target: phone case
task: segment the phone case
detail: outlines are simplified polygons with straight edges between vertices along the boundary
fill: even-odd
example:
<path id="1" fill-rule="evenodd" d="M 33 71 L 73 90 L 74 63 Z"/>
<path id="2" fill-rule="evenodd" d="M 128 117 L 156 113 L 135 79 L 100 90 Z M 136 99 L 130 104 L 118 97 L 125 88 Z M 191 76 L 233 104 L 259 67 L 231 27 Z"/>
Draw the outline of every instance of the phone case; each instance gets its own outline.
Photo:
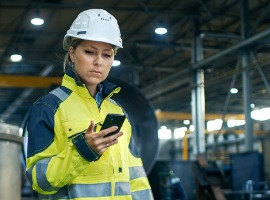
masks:
<path id="1" fill-rule="evenodd" d="M 105 119 L 103 124 L 102 125 L 101 130 L 103 130 L 112 126 L 118 126 L 118 129 L 117 130 L 107 134 L 107 135 L 103 136 L 106 137 L 110 136 L 120 131 L 121 128 L 126 117 L 125 115 L 117 114 L 107 114 L 106 118 Z"/>

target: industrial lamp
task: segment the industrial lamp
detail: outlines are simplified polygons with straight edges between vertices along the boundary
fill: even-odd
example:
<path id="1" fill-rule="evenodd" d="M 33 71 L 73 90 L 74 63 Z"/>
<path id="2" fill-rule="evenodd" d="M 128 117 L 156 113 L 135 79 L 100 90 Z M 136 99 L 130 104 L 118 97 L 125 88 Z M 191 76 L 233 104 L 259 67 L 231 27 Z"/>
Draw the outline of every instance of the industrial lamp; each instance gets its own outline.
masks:
<path id="1" fill-rule="evenodd" d="M 114 60 L 112 66 L 116 67 L 120 65 L 121 63 L 122 62 L 118 60 Z"/>
<path id="2" fill-rule="evenodd" d="M 43 24 L 44 22 L 44 21 L 41 17 L 40 19 L 40 14 L 39 10 L 37 10 L 34 18 L 31 19 L 31 23 L 36 26 L 39 26 Z"/>
<path id="3" fill-rule="evenodd" d="M 167 29 L 164 25 L 163 21 L 159 21 L 161 22 L 158 22 L 157 27 L 155 29 L 155 33 L 159 35 L 163 35 L 167 33 Z"/>
<path id="4" fill-rule="evenodd" d="M 163 35 L 167 33 L 167 29 L 163 27 L 158 27 L 155 29 L 155 33 L 161 35 Z"/>
<path id="5" fill-rule="evenodd" d="M 31 23 L 34 25 L 39 26 L 43 24 L 44 22 L 44 20 L 42 18 L 36 17 L 32 19 L 31 18 Z"/>
<path id="6" fill-rule="evenodd" d="M 22 55 L 21 55 L 17 53 L 14 54 L 13 53 L 10 57 L 10 60 L 13 62 L 20 62 L 22 59 Z"/>

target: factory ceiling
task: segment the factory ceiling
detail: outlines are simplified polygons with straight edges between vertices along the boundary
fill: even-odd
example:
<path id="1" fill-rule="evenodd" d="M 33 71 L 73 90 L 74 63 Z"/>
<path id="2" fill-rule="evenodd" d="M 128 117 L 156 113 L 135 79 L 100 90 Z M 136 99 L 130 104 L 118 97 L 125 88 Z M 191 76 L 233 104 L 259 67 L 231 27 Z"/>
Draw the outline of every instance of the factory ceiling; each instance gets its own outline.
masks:
<path id="1" fill-rule="evenodd" d="M 46 93 L 57 84 L 63 73 L 62 61 L 65 54 L 62 48 L 62 39 L 70 25 L 80 11 L 90 8 L 103 8 L 113 14 L 118 20 L 121 29 L 124 49 L 119 50 L 116 59 L 121 61 L 120 67 L 112 69 L 111 76 L 124 80 L 138 88 L 151 103 L 154 109 L 160 109 L 167 112 L 191 113 L 191 92 L 197 87 L 195 75 L 199 71 L 204 75 L 205 105 L 205 113 L 220 114 L 224 113 L 233 114 L 244 114 L 244 106 L 243 93 L 245 86 L 250 82 L 250 90 L 251 102 L 255 105 L 255 109 L 269 106 L 270 96 L 269 82 L 270 78 L 270 52 L 269 48 L 270 40 L 270 1 L 266 0 L 219 0 L 106 0 L 27 0 L 23 1 L 15 0 L 1 0 L 0 5 L 0 120 L 11 124 L 20 125 L 32 103 L 40 96 Z M 44 19 L 44 24 L 40 26 L 33 26 L 30 21 L 37 13 Z M 22 62 L 10 62 L 10 55 L 14 53 L 20 53 L 23 57 Z M 159 25 L 164 25 L 168 31 L 165 35 L 158 35 L 153 31 Z M 232 87 L 238 88 L 238 94 L 229 94 Z"/>

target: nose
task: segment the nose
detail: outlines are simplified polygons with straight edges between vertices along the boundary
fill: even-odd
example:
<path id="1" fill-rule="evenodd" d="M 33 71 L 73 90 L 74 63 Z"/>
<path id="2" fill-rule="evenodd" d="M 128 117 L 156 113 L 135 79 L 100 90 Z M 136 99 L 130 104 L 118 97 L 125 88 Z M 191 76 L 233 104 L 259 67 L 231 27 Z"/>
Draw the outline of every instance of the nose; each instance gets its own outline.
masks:
<path id="1" fill-rule="evenodd" d="M 95 56 L 94 63 L 94 65 L 100 66 L 102 64 L 103 60 L 102 56 L 98 54 Z"/>

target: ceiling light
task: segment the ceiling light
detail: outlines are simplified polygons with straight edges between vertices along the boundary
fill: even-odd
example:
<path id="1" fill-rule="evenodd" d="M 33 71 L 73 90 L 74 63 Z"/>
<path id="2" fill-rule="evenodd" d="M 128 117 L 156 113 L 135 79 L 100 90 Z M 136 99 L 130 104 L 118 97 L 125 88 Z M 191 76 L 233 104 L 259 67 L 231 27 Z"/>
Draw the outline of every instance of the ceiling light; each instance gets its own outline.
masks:
<path id="1" fill-rule="evenodd" d="M 234 94 L 238 93 L 238 89 L 236 88 L 231 88 L 230 92 L 233 94 Z"/>
<path id="2" fill-rule="evenodd" d="M 176 128 L 174 131 L 174 137 L 175 139 L 179 138 L 183 138 L 184 137 L 187 130 L 187 127 L 179 127 L 181 128 Z"/>
<path id="3" fill-rule="evenodd" d="M 185 120 L 182 122 L 186 125 L 189 125 L 190 124 L 190 120 Z"/>
<path id="4" fill-rule="evenodd" d="M 267 108 L 258 109 L 260 110 L 255 110 L 251 112 L 251 117 L 256 120 L 262 121 L 270 119 L 270 107 L 265 107 Z"/>
<path id="5" fill-rule="evenodd" d="M 206 127 L 207 125 L 207 130 L 210 131 L 219 130 L 223 127 L 222 126 L 223 121 L 220 119 L 214 119 L 216 120 L 211 120 L 207 122 Z"/>
<path id="6" fill-rule="evenodd" d="M 167 33 L 167 29 L 163 27 L 159 27 L 155 29 L 155 33 L 161 35 L 166 34 Z"/>
<path id="7" fill-rule="evenodd" d="M 228 120 L 227 122 L 227 126 L 230 128 L 237 126 L 240 126 L 245 124 L 245 120 Z"/>
<path id="8" fill-rule="evenodd" d="M 22 55 L 18 54 L 14 54 L 10 56 L 10 60 L 13 62 L 20 62 L 22 59 Z"/>
<path id="9" fill-rule="evenodd" d="M 158 138 L 161 139 L 171 139 L 172 137 L 172 131 L 165 126 L 161 126 L 159 130 L 158 131 Z"/>
<path id="10" fill-rule="evenodd" d="M 189 128 L 190 131 L 194 131 L 195 129 L 194 125 L 190 125 Z"/>
<path id="11" fill-rule="evenodd" d="M 118 60 L 114 60 L 112 66 L 114 66 L 115 67 L 120 65 L 122 63 Z"/>
<path id="12" fill-rule="evenodd" d="M 43 24 L 44 22 L 44 20 L 38 17 L 31 19 L 31 23 L 34 25 L 39 26 Z"/>

